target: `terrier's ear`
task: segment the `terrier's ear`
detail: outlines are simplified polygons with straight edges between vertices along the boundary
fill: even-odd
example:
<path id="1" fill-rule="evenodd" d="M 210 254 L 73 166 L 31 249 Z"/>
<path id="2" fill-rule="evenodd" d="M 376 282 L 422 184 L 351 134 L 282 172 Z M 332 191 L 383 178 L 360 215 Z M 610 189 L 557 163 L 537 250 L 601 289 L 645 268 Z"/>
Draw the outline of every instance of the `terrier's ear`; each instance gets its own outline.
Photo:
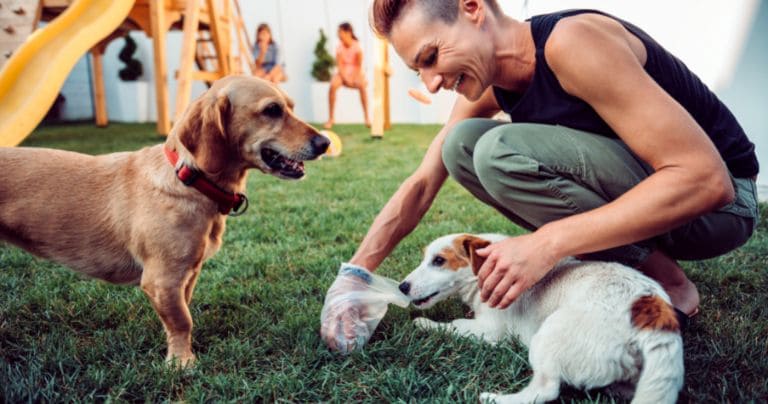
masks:
<path id="1" fill-rule="evenodd" d="M 455 241 L 458 247 L 457 250 L 463 253 L 464 257 L 469 261 L 473 272 L 476 276 L 480 268 L 485 261 L 485 258 L 478 255 L 476 250 L 483 248 L 491 244 L 491 242 L 489 241 L 473 235 L 466 234 L 458 237 Z"/>

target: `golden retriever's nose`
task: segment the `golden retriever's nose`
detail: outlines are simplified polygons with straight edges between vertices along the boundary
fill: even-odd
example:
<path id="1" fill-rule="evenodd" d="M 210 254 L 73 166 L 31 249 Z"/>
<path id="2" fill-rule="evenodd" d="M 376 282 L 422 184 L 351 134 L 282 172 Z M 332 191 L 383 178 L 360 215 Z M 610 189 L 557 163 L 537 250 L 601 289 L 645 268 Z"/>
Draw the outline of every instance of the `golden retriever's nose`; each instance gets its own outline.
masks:
<path id="1" fill-rule="evenodd" d="M 310 141 L 314 155 L 320 155 L 325 153 L 330 144 L 330 140 L 326 137 L 321 135 L 314 135 Z"/>
<path id="2" fill-rule="evenodd" d="M 398 287 L 401 292 L 406 295 L 408 295 L 409 291 L 410 291 L 411 285 L 409 282 L 405 281 L 404 280 Z"/>

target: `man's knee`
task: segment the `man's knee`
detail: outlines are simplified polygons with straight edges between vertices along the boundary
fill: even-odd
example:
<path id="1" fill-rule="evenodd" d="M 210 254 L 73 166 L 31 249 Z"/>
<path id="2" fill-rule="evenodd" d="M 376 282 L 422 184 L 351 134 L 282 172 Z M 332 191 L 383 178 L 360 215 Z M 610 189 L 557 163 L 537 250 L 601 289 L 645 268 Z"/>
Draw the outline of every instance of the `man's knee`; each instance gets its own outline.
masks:
<path id="1" fill-rule="evenodd" d="M 471 163 L 471 150 L 467 150 L 467 141 L 471 142 L 473 137 L 472 135 L 473 129 L 469 119 L 457 123 L 451 128 L 443 143 L 441 153 L 444 165 L 451 176 L 456 178 L 456 174 L 461 167 Z M 475 146 L 471 144 L 471 149 Z"/>
<path id="2" fill-rule="evenodd" d="M 528 143 L 531 138 L 523 126 L 511 124 L 491 129 L 476 143 L 473 158 L 473 163 L 478 176 L 483 181 L 487 180 L 491 181 L 501 175 L 510 178 L 533 179 L 539 171 L 539 163 L 528 151 L 532 149 Z"/>
<path id="3" fill-rule="evenodd" d="M 442 148 L 442 158 L 445 166 L 451 176 L 456 177 L 456 173 L 463 167 L 465 168 L 469 167 L 473 164 L 472 159 L 477 142 L 485 136 L 486 132 L 503 123 L 501 122 L 489 119 L 477 118 L 472 118 L 458 122 L 451 128 L 444 141 Z"/>

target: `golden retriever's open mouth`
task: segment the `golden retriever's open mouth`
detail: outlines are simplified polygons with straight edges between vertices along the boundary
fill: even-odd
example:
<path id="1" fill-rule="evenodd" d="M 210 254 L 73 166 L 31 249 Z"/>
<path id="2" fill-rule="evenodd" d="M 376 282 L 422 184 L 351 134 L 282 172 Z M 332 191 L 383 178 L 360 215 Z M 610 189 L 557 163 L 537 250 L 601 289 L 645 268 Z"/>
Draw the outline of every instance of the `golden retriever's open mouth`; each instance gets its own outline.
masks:
<path id="1" fill-rule="evenodd" d="M 297 179 L 302 178 L 305 173 L 303 162 L 290 159 L 275 150 L 266 147 L 261 149 L 261 156 L 266 165 L 280 175 L 288 178 Z"/>

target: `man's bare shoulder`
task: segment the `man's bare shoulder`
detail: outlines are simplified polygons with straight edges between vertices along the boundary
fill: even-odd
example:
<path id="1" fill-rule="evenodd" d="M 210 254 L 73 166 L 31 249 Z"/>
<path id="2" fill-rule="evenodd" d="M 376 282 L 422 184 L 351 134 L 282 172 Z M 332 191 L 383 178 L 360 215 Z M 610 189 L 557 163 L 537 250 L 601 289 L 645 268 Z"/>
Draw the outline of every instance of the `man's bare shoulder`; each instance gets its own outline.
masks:
<path id="1" fill-rule="evenodd" d="M 587 13 L 566 17 L 559 21 L 552 31 L 545 46 L 547 56 L 556 56 L 564 51 L 573 52 L 584 52 L 589 51 L 591 47 L 612 41 L 623 41 L 626 37 L 626 31 L 620 22 L 604 15 Z"/>
<path id="2" fill-rule="evenodd" d="M 643 65 L 647 54 L 642 41 L 632 33 L 618 20 L 601 14 L 587 13 L 566 17 L 559 21 L 552 31 L 545 45 L 545 56 L 553 63 L 588 62 L 590 59 L 584 59 L 602 52 L 620 50 L 630 50 Z"/>
<path id="3" fill-rule="evenodd" d="M 643 44 L 618 21 L 606 16 L 595 14 L 582 14 L 564 18 L 554 28 L 545 46 L 544 53 L 548 64 L 565 90 L 572 94 L 582 92 L 577 88 L 583 85 L 592 88 L 591 82 L 607 75 L 624 74 L 641 74 L 645 58 L 645 50 Z"/>

